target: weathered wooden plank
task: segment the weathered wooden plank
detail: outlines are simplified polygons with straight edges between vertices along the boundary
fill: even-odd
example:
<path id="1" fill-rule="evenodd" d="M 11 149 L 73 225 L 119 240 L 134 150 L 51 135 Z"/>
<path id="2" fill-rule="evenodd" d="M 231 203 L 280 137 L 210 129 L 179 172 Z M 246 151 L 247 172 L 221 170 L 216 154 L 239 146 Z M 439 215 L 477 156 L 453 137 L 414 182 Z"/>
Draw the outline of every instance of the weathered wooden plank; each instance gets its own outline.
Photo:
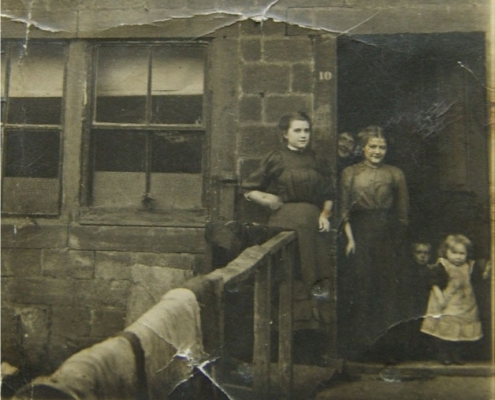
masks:
<path id="1" fill-rule="evenodd" d="M 254 327 L 253 372 L 253 389 L 256 399 L 268 398 L 270 391 L 270 336 L 271 326 L 270 322 L 271 310 L 270 298 L 271 280 L 271 260 L 267 259 L 264 264 L 256 270 L 255 275 L 254 304 Z"/>
<path id="2" fill-rule="evenodd" d="M 292 351 L 293 305 L 293 272 L 295 261 L 297 254 L 294 241 L 282 249 L 282 253 L 281 268 L 284 268 L 284 277 L 279 288 L 279 314 L 278 318 L 279 332 L 278 382 L 281 399 L 289 400 L 291 397 L 293 378 Z"/>
<path id="3" fill-rule="evenodd" d="M 272 254 L 276 253 L 292 241 L 296 239 L 297 235 L 294 231 L 288 231 L 284 232 L 281 232 L 271 239 L 264 243 L 261 247 L 267 251 Z"/>

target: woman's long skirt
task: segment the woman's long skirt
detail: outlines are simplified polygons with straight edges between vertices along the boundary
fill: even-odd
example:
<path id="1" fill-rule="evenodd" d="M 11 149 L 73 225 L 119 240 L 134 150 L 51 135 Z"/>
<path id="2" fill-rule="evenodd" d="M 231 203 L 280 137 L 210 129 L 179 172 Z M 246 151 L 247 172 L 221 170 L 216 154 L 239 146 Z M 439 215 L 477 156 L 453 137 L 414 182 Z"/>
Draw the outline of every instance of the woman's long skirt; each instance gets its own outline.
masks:
<path id="1" fill-rule="evenodd" d="M 350 222 L 356 246 L 355 253 L 350 255 L 346 261 L 347 267 L 351 269 L 347 275 L 353 277 L 348 286 L 350 302 L 348 329 L 350 333 L 347 349 L 353 354 L 359 354 L 364 352 L 368 349 L 383 335 L 399 321 L 398 298 L 398 285 L 401 274 L 401 269 L 405 230 L 386 210 L 368 210 L 351 213 Z"/>
<path id="2" fill-rule="evenodd" d="M 297 232 L 300 257 L 300 267 L 296 269 L 294 276 L 294 329 L 315 329 L 319 328 L 326 329 L 329 325 L 331 308 L 335 294 L 335 286 L 331 274 L 331 245 L 330 234 L 319 232 L 318 220 L 321 210 L 315 205 L 308 203 L 284 203 L 284 205 L 272 215 L 268 225 L 296 231 Z"/>

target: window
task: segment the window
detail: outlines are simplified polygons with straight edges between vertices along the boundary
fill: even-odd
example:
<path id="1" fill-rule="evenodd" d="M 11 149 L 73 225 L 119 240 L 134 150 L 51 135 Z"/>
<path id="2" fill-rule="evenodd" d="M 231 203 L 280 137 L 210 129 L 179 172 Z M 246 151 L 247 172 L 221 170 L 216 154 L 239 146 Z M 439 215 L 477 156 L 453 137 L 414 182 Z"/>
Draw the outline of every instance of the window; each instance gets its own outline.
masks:
<path id="1" fill-rule="evenodd" d="M 91 129 L 91 183 L 90 204 L 93 208 L 127 208 L 145 210 L 189 209 L 201 209 L 203 189 L 203 150 L 205 133 L 203 111 L 205 48 L 202 44 L 156 43 L 111 43 L 95 45 L 94 84 L 94 98 Z"/>
<path id="2" fill-rule="evenodd" d="M 25 48 L 21 42 L 8 42 L 3 45 L 4 54 L 1 73 L 2 99 L 3 172 L 2 195 L 2 212 L 10 214 L 58 215 L 60 206 L 61 139 L 64 81 L 66 57 L 64 44 L 31 41 Z"/>

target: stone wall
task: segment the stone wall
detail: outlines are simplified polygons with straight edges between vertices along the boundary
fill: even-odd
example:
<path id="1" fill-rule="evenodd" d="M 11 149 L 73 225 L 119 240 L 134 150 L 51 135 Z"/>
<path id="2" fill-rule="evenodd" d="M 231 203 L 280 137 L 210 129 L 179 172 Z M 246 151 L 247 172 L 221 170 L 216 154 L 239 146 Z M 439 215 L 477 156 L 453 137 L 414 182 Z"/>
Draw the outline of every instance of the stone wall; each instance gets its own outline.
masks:
<path id="1" fill-rule="evenodd" d="M 70 54 L 84 51 L 85 39 L 166 38 L 203 37 L 210 40 L 207 71 L 208 89 L 208 212 L 211 219 L 240 219 L 262 221 L 265 216 L 259 209 L 244 202 L 238 192 L 238 183 L 257 166 L 262 156 L 279 145 L 281 137 L 277 127 L 278 118 L 287 111 L 304 110 L 315 117 L 315 139 L 322 144 L 334 139 L 336 100 L 335 80 L 318 82 L 319 71 L 336 72 L 335 36 L 341 32 L 364 33 L 436 32 L 488 30 L 488 1 L 322 0 L 312 1 L 310 7 L 305 0 L 256 1 L 198 0 L 178 1 L 136 0 L 74 1 L 35 0 L 31 1 L 5 0 L 2 5 L 4 38 L 48 38 L 67 39 L 73 44 Z M 110 223 L 88 223 L 80 220 L 80 190 L 85 183 L 81 177 L 84 107 L 87 71 L 79 66 L 89 64 L 85 57 L 69 59 L 64 141 L 63 179 L 64 185 L 61 218 L 9 218 L 2 221 L 2 359 L 36 373 L 48 371 L 74 352 L 123 329 L 133 291 L 141 278 L 132 275 L 132 266 L 136 264 L 163 269 L 168 274 L 170 287 L 179 285 L 190 276 L 207 271 L 207 251 L 201 226 L 121 226 Z M 249 16 L 264 17 L 269 19 L 261 23 L 248 20 Z M 209 15 L 212 5 L 219 12 L 213 19 Z M 288 23 L 274 22 L 271 17 Z M 323 28 L 319 32 L 308 27 Z"/>
<path id="2" fill-rule="evenodd" d="M 2 359 L 21 368 L 25 373 L 34 374 L 49 372 L 74 352 L 115 334 L 123 329 L 130 315 L 136 307 L 142 310 L 159 300 L 160 296 L 171 288 L 179 286 L 186 280 L 202 270 L 203 260 L 202 230 L 198 230 L 195 236 L 193 232 L 185 232 L 191 244 L 190 249 L 177 247 L 178 252 L 146 251 L 146 246 L 141 246 L 142 251 L 138 251 L 121 238 L 119 242 L 123 250 L 117 250 L 108 241 L 96 249 L 89 246 L 77 250 L 70 243 L 76 241 L 77 233 L 66 235 L 66 246 L 56 247 L 57 243 L 49 235 L 47 240 L 30 248 L 18 247 L 13 242 L 5 243 L 2 255 Z M 149 234 L 137 228 L 144 242 Z M 162 238 L 166 240 L 167 236 L 172 236 L 170 232 L 164 232 L 162 227 Z M 38 234 L 43 236 L 44 227 L 38 227 Z M 9 226 L 3 226 L 4 232 L 9 230 Z"/>

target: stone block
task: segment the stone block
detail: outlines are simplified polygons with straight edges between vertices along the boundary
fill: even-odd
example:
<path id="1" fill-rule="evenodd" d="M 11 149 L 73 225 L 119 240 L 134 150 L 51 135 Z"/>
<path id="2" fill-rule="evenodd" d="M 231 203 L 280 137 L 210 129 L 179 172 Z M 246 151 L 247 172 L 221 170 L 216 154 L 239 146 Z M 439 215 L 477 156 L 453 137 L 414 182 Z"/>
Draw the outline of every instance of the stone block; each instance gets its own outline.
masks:
<path id="1" fill-rule="evenodd" d="M 44 307 L 24 307 L 19 309 L 19 321 L 20 319 L 19 333 L 22 343 L 23 364 L 31 365 L 33 366 L 38 364 L 46 358 L 46 346 L 50 332 L 50 321 L 48 308 Z"/>
<path id="2" fill-rule="evenodd" d="M 261 39 L 242 39 L 241 42 L 241 49 L 242 59 L 245 61 L 259 61 L 261 58 Z"/>
<path id="3" fill-rule="evenodd" d="M 115 335 L 118 332 L 123 330 L 125 326 L 125 318 L 126 320 L 125 312 L 121 310 L 113 308 L 99 308 L 101 309 L 91 310 L 91 330 L 90 335 L 93 337 L 107 337 Z"/>
<path id="4" fill-rule="evenodd" d="M 60 336 L 64 336 L 69 338 L 85 336 L 89 336 L 90 330 L 90 311 L 84 307 L 64 307 L 54 306 L 52 309 L 52 326 L 51 324 L 52 334 Z"/>
<path id="5" fill-rule="evenodd" d="M 258 168 L 260 164 L 262 155 L 257 155 L 260 157 L 255 158 L 243 157 L 239 159 L 239 168 L 238 166 L 239 173 L 239 177 L 241 182 L 248 176 Z"/>
<path id="6" fill-rule="evenodd" d="M 96 252 L 96 267 L 95 275 L 97 279 L 105 279 L 132 280 L 131 266 L 137 263 L 150 266 L 164 267 L 191 271 L 194 267 L 194 255 L 190 254 L 179 254 L 175 253 L 169 254 L 141 252 L 136 253 L 124 252 Z"/>
<path id="7" fill-rule="evenodd" d="M 164 267 L 174 269 L 179 269 L 188 271 L 192 271 L 193 267 L 194 259 L 194 254 L 183 254 L 173 253 L 169 254 L 153 253 L 140 253 L 135 253 L 134 257 L 135 263 L 149 266 L 158 267 Z"/>
<path id="8" fill-rule="evenodd" d="M 150 9 L 158 8 L 171 9 L 179 9 L 184 7 L 185 5 L 183 0 L 147 0 L 147 4 Z"/>
<path id="9" fill-rule="evenodd" d="M 10 276 L 19 277 L 39 276 L 41 269 L 40 259 L 41 257 L 41 251 L 38 249 L 5 249 L 2 251 L 1 264 L 2 268 L 1 273 L 2 277 Z"/>
<path id="10" fill-rule="evenodd" d="M 14 307 L 7 307 L 3 301 L 1 311 L 1 338 L 2 360 L 8 362 L 12 365 L 16 366 L 20 366 L 22 362 L 20 350 L 20 344 L 21 338 L 19 334 L 19 317 Z"/>
<path id="11" fill-rule="evenodd" d="M 260 96 L 256 95 L 257 96 L 244 96 L 241 98 L 239 110 L 239 116 L 240 122 L 261 122 L 262 118 L 261 109 L 262 111 L 262 100 Z"/>
<path id="12" fill-rule="evenodd" d="M 282 141 L 282 134 L 276 127 L 269 128 L 257 126 L 252 127 L 245 127 L 240 129 L 239 136 L 239 151 L 240 155 L 249 157 L 250 156 L 261 156 L 265 155 L 269 152 L 278 149 Z"/>
<path id="13" fill-rule="evenodd" d="M 150 267 L 145 265 L 137 264 L 132 267 L 132 277 L 133 281 L 127 309 L 126 326 L 133 322 L 160 300 L 161 297 L 169 290 L 180 286 L 188 279 L 192 277 L 192 271 L 186 271 L 160 267 Z"/>
<path id="14" fill-rule="evenodd" d="M 95 280 L 84 280 L 78 281 L 74 288 L 74 296 L 75 304 L 84 305 L 91 308 L 95 308 L 103 306 L 116 307 L 123 310 L 126 306 L 131 284 L 129 281 L 119 280 L 93 279 Z"/>
<path id="15" fill-rule="evenodd" d="M 206 11 L 210 13 L 214 10 L 216 9 L 216 0 L 187 0 L 187 8 L 190 9 L 201 9 Z"/>
<path id="16" fill-rule="evenodd" d="M 69 250 L 65 249 L 59 250 L 55 250 L 43 249 L 41 260 L 42 275 L 53 277 L 66 277 L 80 279 L 92 279 L 94 275 L 94 252 L 92 251 Z"/>
<path id="17" fill-rule="evenodd" d="M 266 122 L 278 122 L 280 118 L 284 115 L 294 111 L 303 111 L 311 114 L 311 95 L 287 95 L 285 96 L 271 96 L 265 99 L 265 114 Z"/>
<path id="18" fill-rule="evenodd" d="M 75 249 L 88 249 L 110 251 L 125 251 L 175 253 L 191 253 L 196 254 L 205 252 L 204 228 L 155 227 L 107 226 L 75 226 L 70 229 L 70 248 Z"/>
<path id="19" fill-rule="evenodd" d="M 288 22 L 287 35 L 289 36 L 304 35 L 308 35 L 308 28 L 315 27 L 315 13 L 313 7 L 295 7 L 287 9 L 287 18 Z"/>
<path id="20" fill-rule="evenodd" d="M 67 226 L 61 225 L 16 224 L 2 224 L 2 230 L 1 235 L 3 248 L 29 248 L 33 249 L 46 248 L 63 248 L 67 247 Z"/>
<path id="21" fill-rule="evenodd" d="M 67 279 L 45 278 L 44 277 L 36 278 L 26 277 L 28 278 L 10 278 L 2 279 L 2 295 L 2 300 L 20 304 L 66 305 L 72 304 L 73 296 L 74 283 L 72 279 Z"/>
<path id="22" fill-rule="evenodd" d="M 288 66 L 269 65 L 259 64 L 253 65 L 246 65 L 242 72 L 242 89 L 244 93 L 286 93 L 289 89 L 289 78 L 290 70 Z"/>
<path id="23" fill-rule="evenodd" d="M 263 57 L 265 61 L 270 62 L 310 62 L 313 57 L 313 52 L 311 40 L 307 38 L 286 37 L 282 39 L 268 40 L 264 41 Z"/>
<path id="24" fill-rule="evenodd" d="M 297 64 L 292 66 L 291 88 L 292 92 L 308 93 L 312 93 L 313 89 L 313 73 L 311 64 Z"/>

